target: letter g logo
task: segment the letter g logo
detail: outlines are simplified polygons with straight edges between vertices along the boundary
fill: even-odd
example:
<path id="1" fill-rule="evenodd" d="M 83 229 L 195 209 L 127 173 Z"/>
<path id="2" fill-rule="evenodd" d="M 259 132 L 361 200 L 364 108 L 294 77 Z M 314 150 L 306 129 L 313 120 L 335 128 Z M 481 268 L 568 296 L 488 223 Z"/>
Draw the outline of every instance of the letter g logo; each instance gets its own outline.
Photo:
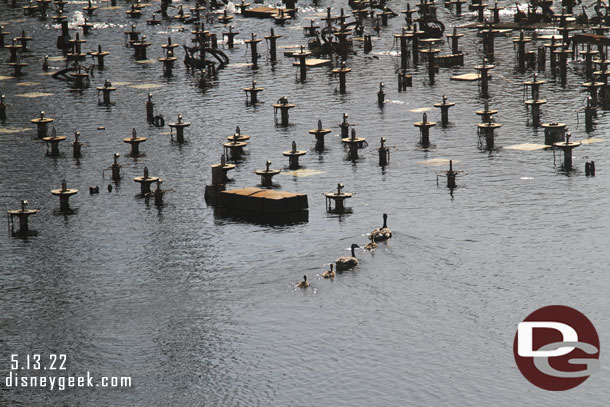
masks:
<path id="1" fill-rule="evenodd" d="M 542 308 L 529 315 L 524 322 L 519 323 L 513 346 L 514 355 L 518 367 L 522 374 L 533 384 L 543 389 L 557 391 L 571 389 L 581 384 L 592 374 L 600 371 L 599 360 L 599 341 L 597 333 L 591 322 L 580 312 L 570 307 L 555 305 Z"/>

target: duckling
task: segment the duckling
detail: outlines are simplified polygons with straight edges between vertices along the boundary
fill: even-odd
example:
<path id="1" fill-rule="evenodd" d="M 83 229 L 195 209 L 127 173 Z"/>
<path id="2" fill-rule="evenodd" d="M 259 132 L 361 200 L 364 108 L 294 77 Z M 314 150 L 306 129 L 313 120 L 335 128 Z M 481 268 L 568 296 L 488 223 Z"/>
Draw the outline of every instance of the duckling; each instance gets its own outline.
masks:
<path id="1" fill-rule="evenodd" d="M 351 244 L 351 256 L 342 256 L 336 260 L 336 267 L 337 271 L 341 271 L 350 269 L 358 265 L 359 263 L 355 256 L 355 249 L 360 247 L 356 244 Z"/>
<path id="2" fill-rule="evenodd" d="M 387 214 L 383 213 L 383 225 L 381 228 L 377 228 L 371 233 L 372 237 L 375 242 L 387 240 L 392 237 L 392 233 L 391 231 L 387 226 Z"/>
<path id="3" fill-rule="evenodd" d="M 379 246 L 375 243 L 374 238 L 374 234 L 371 233 L 370 236 L 370 240 L 372 241 L 364 246 L 364 250 L 371 251 L 373 251 Z"/>
<path id="4" fill-rule="evenodd" d="M 333 264 L 330 264 L 330 270 L 325 271 L 322 275 L 323 278 L 331 278 L 331 279 L 335 277 L 335 271 L 333 271 Z"/>
<path id="5" fill-rule="evenodd" d="M 307 277 L 305 274 L 303 277 L 303 281 L 299 282 L 297 285 L 298 288 L 305 288 L 309 287 L 309 282 L 307 282 Z"/>

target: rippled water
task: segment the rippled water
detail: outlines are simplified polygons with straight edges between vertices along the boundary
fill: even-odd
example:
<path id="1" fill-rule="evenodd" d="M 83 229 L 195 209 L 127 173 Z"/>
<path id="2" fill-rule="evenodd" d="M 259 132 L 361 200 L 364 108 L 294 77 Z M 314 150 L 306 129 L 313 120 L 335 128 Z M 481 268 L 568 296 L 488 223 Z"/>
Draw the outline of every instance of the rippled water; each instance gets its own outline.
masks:
<path id="1" fill-rule="evenodd" d="M 242 43 L 228 53 L 232 65 L 220 71 L 212 86 L 202 92 L 180 62 L 171 79 L 163 79 L 161 63 L 136 64 L 132 49 L 124 47 L 123 32 L 131 27 L 122 1 L 118 10 L 98 9 L 84 51 L 101 45 L 110 52 L 104 71 L 95 71 L 91 86 L 81 93 L 69 92 L 68 84 L 39 74 L 43 55 L 57 56 L 55 27 L 0 4 L 0 19 L 13 36 L 23 27 L 32 37 L 25 78 L 0 80 L 0 90 L 7 95 L 8 119 L 1 128 L 28 128 L 41 109 L 56 120 L 57 132 L 70 137 L 77 129 L 86 145 L 82 159 L 73 160 L 66 142 L 58 159 L 45 157 L 45 148 L 32 131 L 0 135 L 0 207 L 13 210 L 23 198 L 42 211 L 30 221 L 38 236 L 24 240 L 5 236 L 0 247 L 1 367 L 7 373 L 11 353 L 67 353 L 69 374 L 132 375 L 133 389 L 57 391 L 1 388 L 1 405 L 461 405 L 599 406 L 610 396 L 604 347 L 610 334 L 607 245 L 609 241 L 606 115 L 600 111 L 595 131 L 588 135 L 604 141 L 580 146 L 574 153 L 575 172 L 567 176 L 555 166 L 552 150 L 520 151 L 501 147 L 543 141 L 543 131 L 528 126 L 521 83 L 532 75 L 516 73 L 511 38 L 497 37 L 490 106 L 499 109 L 498 149 L 490 153 L 478 148 L 475 111 L 483 108 L 476 84 L 448 81 L 451 75 L 472 72 L 483 51 L 475 32 L 463 30 L 464 68 L 440 69 L 435 86 L 428 85 L 425 65 L 412 68 L 414 87 L 398 94 L 394 75 L 399 62 L 392 41 L 405 20 L 397 16 L 374 40 L 374 52 L 349 57 L 348 94 L 341 95 L 329 67 L 309 69 L 307 83 L 299 83 L 291 59 L 282 57 L 274 68 L 264 57 L 258 70 L 248 69 L 249 54 Z M 602 372 L 573 391 L 552 394 L 533 387 L 520 374 L 511 355 L 516 324 L 536 308 L 551 304 L 571 305 L 587 315 L 598 330 L 602 348 Z M 238 126 L 252 137 L 246 158 L 233 173 L 232 187 L 252 186 L 260 182 L 253 172 L 269 158 L 278 169 L 288 165 L 282 154 L 294 140 L 309 152 L 300 163 L 323 174 L 306 177 L 276 176 L 282 189 L 309 195 L 309 222 L 285 226 L 258 225 L 215 216 L 202 197 L 213 164 L 219 161 L 222 142 Z M 582 72 L 570 71 L 566 89 L 545 76 L 543 121 L 565 121 L 576 139 L 586 139 L 583 123 Z M 318 276 L 353 243 L 366 244 L 366 234 L 379 225 L 384 211 L 395 236 L 373 253 L 357 252 L 361 265 L 329 282 Z M 337 136 L 327 138 L 327 152 L 316 154 L 310 130 L 320 119 L 337 134 L 343 112 L 370 144 L 356 163 L 349 162 Z M 157 111 L 172 119 L 181 114 L 193 124 L 186 131 L 187 145 L 173 145 L 165 130 L 147 126 L 145 112 L 146 90 L 129 85 L 163 85 L 152 90 Z M 147 7 L 137 26 L 153 43 L 148 52 L 150 59 L 160 58 L 167 35 L 180 44 L 190 43 L 190 28 L 170 21 L 154 27 L 144 24 L 157 3 Z M 456 106 L 450 110 L 451 127 L 431 129 L 432 149 L 418 148 L 419 133 L 413 125 L 427 106 L 429 120 L 441 120 L 433 106 L 445 93 Z M 297 19 L 284 27 L 273 26 L 281 45 L 305 44 L 300 27 L 323 15 L 325 3 L 315 8 L 305 1 Z M 165 205 L 160 209 L 138 197 L 139 188 L 130 180 L 146 166 L 165 181 Z M 349 201 L 354 213 L 342 217 L 326 214 L 323 194 L 340 182 L 357 195 Z M 455 169 L 465 171 L 452 195 L 435 176 L 444 168 L 419 163 L 434 158 L 454 159 Z M 77 213 L 63 217 L 49 189 L 58 188 L 63 178 L 81 192 L 70 200 Z M 271 104 L 284 94 L 295 104 L 287 129 L 275 125 Z M 120 152 L 124 178 L 109 194 L 101 171 L 112 163 L 112 153 Z M 234 18 L 242 40 L 253 32 L 268 36 L 272 21 Z M 146 156 L 132 160 L 122 139 L 134 128 L 149 140 L 140 147 Z M 112 107 L 98 107 L 96 90 L 107 78 L 117 85 Z M 246 107 L 243 90 L 255 78 L 264 89 L 259 107 Z M 392 147 L 390 166 L 380 169 L 375 150 L 382 135 Z M 456 18 L 440 6 L 437 13 L 448 29 L 472 21 L 472 16 Z M 375 102 L 380 81 L 385 81 L 387 102 L 381 110 Z M 66 5 L 73 22 L 78 20 L 83 1 Z M 597 177 L 584 177 L 584 162 L 596 161 Z M 294 287 L 304 273 L 310 277 L 311 288 L 302 291 Z M 16 95 L 36 91 L 53 95 L 30 100 Z M 100 195 L 88 195 L 88 186 L 100 185 Z M 332 2 L 335 15 L 346 3 Z M 215 24 L 207 29 L 220 34 L 223 26 Z M 388 2 L 398 11 L 405 3 Z M 11 71 L 3 64 L 0 75 Z"/>

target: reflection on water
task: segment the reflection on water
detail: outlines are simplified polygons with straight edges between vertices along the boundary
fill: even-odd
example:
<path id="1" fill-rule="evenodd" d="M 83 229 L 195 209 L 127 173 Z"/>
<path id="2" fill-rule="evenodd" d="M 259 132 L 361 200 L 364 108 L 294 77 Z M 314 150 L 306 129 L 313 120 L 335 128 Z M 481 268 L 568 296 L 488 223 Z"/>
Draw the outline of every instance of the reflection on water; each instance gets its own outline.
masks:
<path id="1" fill-rule="evenodd" d="M 610 334 L 606 248 L 608 243 L 607 142 L 584 144 L 574 151 L 574 174 L 561 176 L 549 150 L 524 151 L 501 147 L 543 143 L 543 131 L 528 126 L 521 83 L 532 76 L 515 72 L 511 37 L 498 37 L 489 104 L 498 111 L 497 151 L 479 150 L 475 111 L 484 107 L 475 82 L 450 82 L 448 77 L 468 73 L 482 60 L 477 34 L 464 30 L 461 46 L 466 52 L 464 68 L 441 68 L 434 86 L 428 86 L 425 65 L 410 68 L 414 87 L 398 94 L 395 75 L 399 63 L 391 34 L 399 32 L 404 20 L 397 16 L 373 43 L 374 54 L 365 55 L 357 42 L 358 55 L 348 58 L 347 95 L 337 94 L 338 82 L 326 68 L 310 68 L 306 83 L 299 83 L 291 59 L 281 56 L 278 65 L 271 67 L 266 46 L 261 43 L 259 69 L 248 69 L 250 55 L 241 41 L 253 32 L 262 38 L 272 28 L 282 36 L 277 45 L 306 43 L 297 27 L 324 13 L 326 4 L 313 8 L 306 2 L 297 20 L 281 28 L 266 20 L 236 18 L 236 49 L 226 50 L 231 62 L 204 92 L 197 88 L 198 79 L 177 63 L 172 79 L 162 78 L 162 63 L 137 64 L 122 35 L 134 21 L 126 19 L 125 8 L 96 10 L 84 52 L 100 45 L 109 52 L 104 70 L 95 70 L 89 87 L 74 94 L 65 82 L 41 75 L 42 58 L 48 54 L 52 71 L 65 67 L 55 46 L 58 32 L 51 22 L 24 17 L 0 2 L 0 18 L 12 36 L 23 28 L 32 36 L 24 79 L 11 79 L 3 66 L 0 86 L 8 101 L 7 120 L 0 128 L 0 203 L 3 210 L 16 208 L 22 198 L 42 211 L 29 222 L 39 235 L 26 239 L 4 238 L 0 249 L 1 325 L 0 363 L 5 373 L 11 353 L 67 353 L 69 374 L 132 375 L 132 389 L 53 392 L 42 389 L 15 389 L 0 392 L 1 405 L 470 405 L 514 405 L 515 393 L 528 405 L 597 405 L 608 397 L 607 368 L 576 391 L 554 395 L 531 388 L 515 367 L 511 350 L 516 324 L 535 309 L 547 304 L 565 304 L 581 310 L 595 325 L 602 340 Z M 277 176 L 282 189 L 309 195 L 308 221 L 279 226 L 220 216 L 204 202 L 204 190 L 225 140 L 237 126 L 251 137 L 247 155 L 232 173 L 231 189 L 258 184 L 254 170 L 270 159 L 281 168 L 289 164 L 281 154 L 294 142 L 309 153 L 300 160 L 312 176 Z M 582 72 L 570 71 L 565 90 L 544 72 L 542 121 L 566 121 L 575 140 L 588 137 L 575 113 L 583 107 Z M 354 243 L 363 246 L 385 211 L 394 236 L 372 253 L 356 251 L 361 264 L 330 281 L 315 277 Z M 413 125 L 423 110 L 442 100 L 442 94 L 457 105 L 449 111 L 450 127 L 430 130 L 434 149 L 418 149 L 419 132 Z M 190 44 L 191 33 L 169 21 L 153 27 L 144 23 L 156 5 L 150 5 L 136 24 L 151 42 L 147 58 L 158 59 L 169 32 L 178 44 Z M 184 145 L 173 144 L 166 129 L 147 125 L 145 105 L 148 91 L 154 94 L 155 112 L 169 119 L 181 114 L 190 123 Z M 57 159 L 48 158 L 29 121 L 44 109 L 60 135 L 68 136 Z M 141 175 L 145 165 L 168 189 L 162 208 L 136 196 L 140 191 L 131 178 Z M 352 163 L 338 137 L 343 112 L 370 146 Z M 350 201 L 351 215 L 327 215 L 323 195 L 340 182 L 356 194 Z M 452 195 L 435 176 L 445 166 L 422 165 L 451 159 L 465 173 Z M 80 191 L 69 202 L 77 213 L 64 217 L 50 192 L 64 179 Z M 275 126 L 272 104 L 284 95 L 295 105 L 287 128 Z M 323 153 L 314 151 L 315 138 L 307 132 L 320 120 L 332 130 Z M 146 141 L 137 160 L 127 157 L 129 147 L 121 141 L 135 128 Z M 96 87 L 108 79 L 117 87 L 112 106 L 98 107 Z M 246 107 L 243 89 L 254 81 L 266 90 L 259 94 L 261 106 Z M 377 148 L 381 135 L 392 148 L 390 164 L 383 169 L 377 166 Z M 120 152 L 123 180 L 115 183 L 101 173 Z M 438 13 L 448 29 L 471 21 L 471 17 L 456 18 L 439 6 Z M 71 159 L 70 144 L 76 130 L 85 144 L 80 160 Z M 69 3 L 66 7 L 71 24 L 82 22 L 81 5 Z M 604 140 L 609 119 L 600 111 L 594 137 Z M 598 176 L 585 178 L 583 167 L 587 160 L 596 160 Z M 386 102 L 381 110 L 377 104 L 378 82 L 385 82 Z M 295 290 L 304 273 L 310 278 L 311 289 Z M 440 122 L 439 110 L 427 110 L 429 120 Z M 214 22 L 205 28 L 220 34 L 224 27 Z M 88 195 L 89 186 L 100 186 L 100 194 Z M 18 86 L 19 82 L 40 82 L 34 86 Z"/>

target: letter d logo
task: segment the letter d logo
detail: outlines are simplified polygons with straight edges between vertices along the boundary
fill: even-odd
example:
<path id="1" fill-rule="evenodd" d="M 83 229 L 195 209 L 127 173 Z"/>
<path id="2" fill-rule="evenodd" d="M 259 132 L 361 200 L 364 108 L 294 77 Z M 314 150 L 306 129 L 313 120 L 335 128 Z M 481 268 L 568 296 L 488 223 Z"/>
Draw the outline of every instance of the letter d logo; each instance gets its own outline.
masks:
<path id="1" fill-rule="evenodd" d="M 518 324 L 518 354 L 522 357 L 554 357 L 566 355 L 571 352 L 575 348 L 570 346 L 560 347 L 554 350 L 548 351 L 533 350 L 533 336 L 534 328 L 538 328 L 555 329 L 561 333 L 563 342 L 578 342 L 578 333 L 570 326 L 560 322 L 538 321 L 533 322 L 522 322 Z"/>

